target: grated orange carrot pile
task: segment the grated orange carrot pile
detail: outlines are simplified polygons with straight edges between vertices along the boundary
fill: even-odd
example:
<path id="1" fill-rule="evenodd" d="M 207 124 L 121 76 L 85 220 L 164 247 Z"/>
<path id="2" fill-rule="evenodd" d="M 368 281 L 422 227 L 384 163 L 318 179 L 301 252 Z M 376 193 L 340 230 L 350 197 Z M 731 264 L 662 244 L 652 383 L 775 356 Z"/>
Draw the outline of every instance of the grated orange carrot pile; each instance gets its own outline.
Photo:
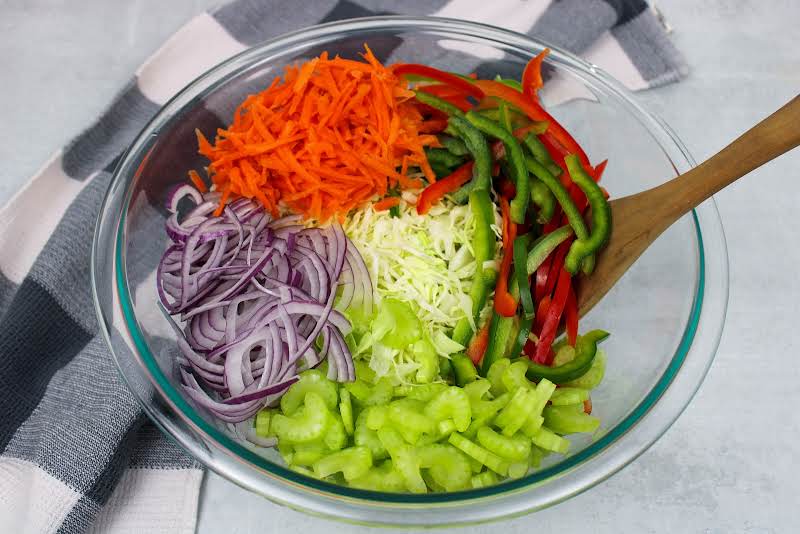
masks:
<path id="1" fill-rule="evenodd" d="M 299 66 L 291 66 L 264 91 L 247 97 L 234 113 L 233 123 L 226 129 L 219 129 L 213 146 L 198 129 L 199 152 L 211 161 L 207 169 L 213 182 L 222 195 L 219 211 L 229 198 L 240 196 L 256 199 L 277 217 L 280 203 L 309 219 L 325 221 L 334 216 L 343 217 L 351 210 L 370 200 L 385 196 L 390 188 L 417 188 L 423 185 L 420 180 L 404 176 L 408 166 L 418 166 L 430 182 L 436 180 L 424 152 L 424 147 L 437 144 L 436 136 L 424 133 L 423 117 L 411 100 L 413 96 L 406 83 L 381 64 L 365 44 L 364 61 L 329 58 L 327 52 Z"/>

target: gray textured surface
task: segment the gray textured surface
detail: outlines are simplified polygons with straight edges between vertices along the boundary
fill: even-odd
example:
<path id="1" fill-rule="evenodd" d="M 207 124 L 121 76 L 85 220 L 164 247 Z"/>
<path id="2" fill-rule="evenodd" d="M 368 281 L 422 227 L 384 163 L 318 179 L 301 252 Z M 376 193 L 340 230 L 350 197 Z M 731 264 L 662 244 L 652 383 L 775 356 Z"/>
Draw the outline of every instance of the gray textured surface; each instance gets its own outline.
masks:
<path id="1" fill-rule="evenodd" d="M 473 528 L 469 532 L 628 532 L 767 533 L 800 531 L 800 479 L 795 461 L 800 455 L 800 367 L 795 360 L 800 341 L 796 325 L 800 293 L 797 203 L 800 152 L 770 164 L 717 196 L 728 239 L 731 264 L 731 296 L 728 320 L 716 361 L 697 398 L 663 439 L 629 467 L 596 488 L 545 512 L 499 524 Z M 41 0 L 0 0 L 0 113 L 4 126 L 0 131 L 0 202 L 5 202 L 54 150 L 94 118 L 147 55 L 193 14 L 212 4 L 215 0 L 173 0 L 166 4 L 155 0 L 85 0 L 79 3 Z M 800 26 L 800 2 L 793 0 L 660 0 L 659 6 L 675 30 L 674 41 L 687 56 L 692 72 L 687 81 L 640 95 L 643 100 L 674 127 L 698 160 L 708 156 L 733 137 L 800 91 Z M 328 532 L 368 532 L 364 529 L 318 520 L 271 504 L 212 475 L 208 476 L 203 490 L 199 533 Z"/>

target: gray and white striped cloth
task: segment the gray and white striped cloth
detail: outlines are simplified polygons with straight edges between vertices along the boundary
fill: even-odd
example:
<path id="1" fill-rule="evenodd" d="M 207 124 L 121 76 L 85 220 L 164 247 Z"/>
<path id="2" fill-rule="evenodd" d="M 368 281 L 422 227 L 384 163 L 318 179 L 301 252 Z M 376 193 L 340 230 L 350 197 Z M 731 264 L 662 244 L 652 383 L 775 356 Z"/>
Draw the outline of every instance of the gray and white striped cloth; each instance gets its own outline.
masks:
<path id="1" fill-rule="evenodd" d="M 55 155 L 0 212 L 0 483 L 0 530 L 11 533 L 90 532 L 190 533 L 194 531 L 202 469 L 152 426 L 120 379 L 99 332 L 91 299 L 89 275 L 90 244 L 98 209 L 117 157 L 160 106 L 192 79 L 215 64 L 259 42 L 289 30 L 332 20 L 384 14 L 434 15 L 475 20 L 533 35 L 581 54 L 636 90 L 676 81 L 686 74 L 685 64 L 668 39 L 661 23 L 643 0 L 420 0 L 399 3 L 391 0 L 320 0 L 306 4 L 290 0 L 238 0 L 192 19 L 147 60 L 99 120 Z"/>

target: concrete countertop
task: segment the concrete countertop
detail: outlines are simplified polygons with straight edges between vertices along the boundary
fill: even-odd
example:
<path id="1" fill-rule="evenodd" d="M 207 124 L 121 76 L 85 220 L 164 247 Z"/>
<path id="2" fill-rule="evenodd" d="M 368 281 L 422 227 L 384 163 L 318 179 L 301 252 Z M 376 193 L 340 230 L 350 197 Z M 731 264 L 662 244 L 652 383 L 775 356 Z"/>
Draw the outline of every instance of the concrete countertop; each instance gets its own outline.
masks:
<path id="1" fill-rule="evenodd" d="M 530 516 L 491 525 L 462 529 L 471 532 L 638 532 L 767 533 L 800 531 L 800 470 L 795 462 L 800 456 L 800 365 L 796 360 L 800 342 L 796 321 L 800 294 L 798 222 L 800 151 L 765 166 L 716 196 L 728 239 L 731 283 L 728 319 L 716 360 L 698 395 L 675 425 L 644 455 L 611 479 L 558 506 Z M 142 61 L 188 18 L 217 2 L 213 0 L 173 0 L 166 4 L 153 0 L 85 0 L 81 3 L 40 0 L 0 2 L 0 114 L 5 128 L 0 129 L 0 203 L 4 203 L 47 158 L 100 112 Z M 686 81 L 639 95 L 642 100 L 673 127 L 699 161 L 709 156 L 741 132 L 800 92 L 800 2 L 793 0 L 659 0 L 658 6 L 674 29 L 673 40 L 686 55 L 692 72 Z M 202 490 L 198 533 L 313 532 L 367 532 L 373 529 L 328 522 L 280 507 L 209 474 Z"/>

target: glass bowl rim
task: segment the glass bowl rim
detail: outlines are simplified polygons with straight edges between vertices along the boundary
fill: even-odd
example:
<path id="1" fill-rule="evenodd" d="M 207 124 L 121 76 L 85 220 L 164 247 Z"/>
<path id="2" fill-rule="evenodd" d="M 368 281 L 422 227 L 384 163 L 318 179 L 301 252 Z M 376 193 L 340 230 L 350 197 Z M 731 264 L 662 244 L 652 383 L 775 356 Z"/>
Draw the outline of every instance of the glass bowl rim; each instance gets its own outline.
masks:
<path id="1" fill-rule="evenodd" d="M 699 258 L 697 287 L 686 328 L 675 354 L 657 383 L 634 409 L 614 427 L 586 448 L 554 465 L 521 478 L 490 487 L 456 492 L 419 495 L 359 490 L 322 481 L 300 474 L 264 458 L 244 447 L 199 416 L 197 410 L 182 397 L 164 375 L 148 347 L 135 315 L 125 273 L 125 212 L 129 208 L 136 171 L 148 154 L 159 127 L 177 111 L 212 92 L 229 77 L 253 65 L 251 61 L 269 53 L 285 53 L 294 47 L 305 47 L 315 39 L 332 38 L 337 34 L 355 31 L 408 30 L 430 30 L 488 40 L 501 40 L 505 45 L 535 50 L 548 46 L 553 52 L 551 57 L 563 62 L 599 83 L 628 109 L 647 129 L 660 128 L 691 167 L 695 162 L 677 137 L 665 123 L 642 108 L 621 84 L 595 66 L 559 48 L 518 33 L 488 25 L 460 20 L 429 17 L 382 16 L 340 21 L 314 26 L 283 35 L 250 48 L 220 63 L 191 82 L 163 106 L 136 137 L 117 165 L 101 209 L 98 226 L 102 224 L 115 184 L 125 183 L 125 199 L 122 203 L 123 211 L 119 213 L 114 248 L 114 294 L 118 298 L 126 328 L 137 350 L 133 352 L 146 371 L 162 401 L 191 427 L 224 452 L 249 462 L 258 473 L 265 474 L 279 483 L 289 483 L 328 497 L 353 500 L 361 504 L 450 504 L 503 495 L 526 489 L 580 466 L 619 440 L 645 416 L 671 385 L 689 353 L 700 320 L 706 282 L 706 261 L 702 234 L 697 212 L 691 212 L 697 237 Z M 697 384 L 656 437 L 642 446 L 623 463 L 584 485 L 584 490 L 617 471 L 647 449 L 674 422 L 691 399 L 712 361 L 721 333 L 721 321 L 715 344 Z M 92 255 L 92 280 L 97 314 L 104 331 L 108 316 L 99 301 L 96 282 L 98 235 L 96 231 Z M 183 441 L 169 432 L 159 421 L 160 415 L 131 387 L 150 417 L 174 440 L 183 445 Z M 727 255 L 722 260 L 725 296 L 727 302 Z M 223 476 L 231 478 L 226 470 L 209 462 L 202 462 Z M 115 361 L 126 381 L 118 356 L 109 342 L 108 333 L 104 332 Z M 719 217 L 712 199 L 708 205 L 718 221 Z"/>

